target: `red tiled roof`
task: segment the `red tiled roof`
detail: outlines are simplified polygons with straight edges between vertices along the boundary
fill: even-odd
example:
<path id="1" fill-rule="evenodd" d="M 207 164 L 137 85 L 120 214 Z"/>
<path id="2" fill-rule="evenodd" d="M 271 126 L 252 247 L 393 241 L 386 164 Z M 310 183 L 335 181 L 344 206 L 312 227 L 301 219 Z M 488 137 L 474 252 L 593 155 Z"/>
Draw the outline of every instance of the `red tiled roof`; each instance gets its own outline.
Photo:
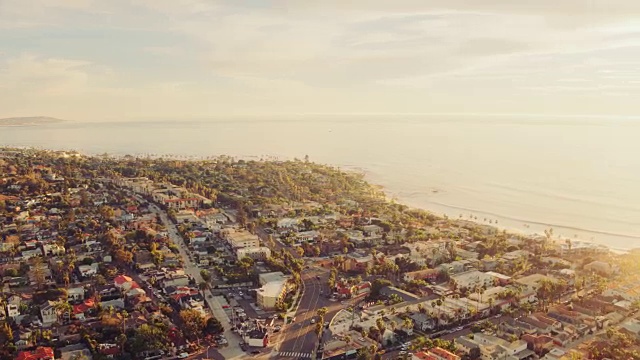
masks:
<path id="1" fill-rule="evenodd" d="M 49 359 L 54 360 L 54 350 L 50 347 L 39 347 L 33 351 L 23 351 L 17 354 L 16 360 L 32 360 Z"/>
<path id="2" fill-rule="evenodd" d="M 133 281 L 132 278 L 129 277 L 124 275 L 119 275 L 114 279 L 114 283 L 118 285 L 121 285 L 125 283 Z"/>
<path id="3" fill-rule="evenodd" d="M 417 352 L 419 353 L 415 353 L 414 356 L 421 360 L 436 360 L 438 359 L 434 356 L 430 354 L 423 352 Z"/>

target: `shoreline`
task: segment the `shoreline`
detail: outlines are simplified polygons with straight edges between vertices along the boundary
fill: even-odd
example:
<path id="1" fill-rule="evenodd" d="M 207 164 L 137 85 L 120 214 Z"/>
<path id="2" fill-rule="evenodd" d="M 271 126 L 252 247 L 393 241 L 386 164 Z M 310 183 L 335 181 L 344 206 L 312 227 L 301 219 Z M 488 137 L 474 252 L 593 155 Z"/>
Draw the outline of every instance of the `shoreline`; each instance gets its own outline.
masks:
<path id="1" fill-rule="evenodd" d="M 372 172 L 361 166 L 353 165 L 323 164 L 329 166 L 335 167 L 342 171 L 362 175 L 369 185 L 383 192 L 387 201 L 394 201 L 412 208 L 427 211 L 441 218 L 447 217 L 453 221 L 461 220 L 470 221 L 481 226 L 487 226 L 516 235 L 531 237 L 543 235 L 545 230 L 552 228 L 555 232 L 552 240 L 563 242 L 567 240 L 577 243 L 583 243 L 606 247 L 610 251 L 618 253 L 626 253 L 638 247 L 621 247 L 599 241 L 593 235 L 600 235 L 614 238 L 640 241 L 640 236 L 621 234 L 606 231 L 589 229 L 517 218 L 465 207 L 450 205 L 435 201 L 421 201 L 417 199 L 400 195 L 381 183 Z M 23 150 L 57 151 L 74 152 L 84 156 L 101 157 L 105 156 L 117 159 L 122 159 L 126 157 L 188 161 L 206 161 L 218 157 L 225 156 L 236 159 L 250 160 L 283 161 L 294 160 L 294 157 L 275 155 L 230 155 L 226 154 L 210 155 L 167 154 L 117 153 L 101 153 L 87 152 L 70 149 L 54 149 L 32 146 L 18 146 L 2 145 Z M 566 232 L 573 232 L 570 237 Z"/>

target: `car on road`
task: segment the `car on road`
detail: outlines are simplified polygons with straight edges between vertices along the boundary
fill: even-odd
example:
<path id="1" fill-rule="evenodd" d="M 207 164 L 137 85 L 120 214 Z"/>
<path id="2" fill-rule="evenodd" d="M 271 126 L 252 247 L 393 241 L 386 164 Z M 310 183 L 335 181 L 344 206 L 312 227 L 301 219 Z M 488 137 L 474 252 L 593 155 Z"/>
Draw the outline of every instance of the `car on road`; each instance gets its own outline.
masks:
<path id="1" fill-rule="evenodd" d="M 316 321 L 313 317 L 310 322 L 312 323 L 310 324 L 315 324 L 316 322 Z"/>
<path id="2" fill-rule="evenodd" d="M 456 331 L 460 331 L 464 329 L 463 327 L 457 327 L 452 330 Z"/>
<path id="3" fill-rule="evenodd" d="M 189 356 L 189 354 L 185 352 L 181 353 L 177 356 L 177 358 L 182 359 L 188 358 Z"/>
<path id="4" fill-rule="evenodd" d="M 250 352 L 252 353 L 250 354 L 252 354 L 256 355 L 262 353 L 258 350 L 254 350 Z"/>
<path id="5" fill-rule="evenodd" d="M 316 279 L 319 280 L 321 279 L 319 275 L 316 275 Z"/>
<path id="6" fill-rule="evenodd" d="M 407 353 L 407 351 L 400 351 L 399 354 L 401 356 L 408 354 Z"/>

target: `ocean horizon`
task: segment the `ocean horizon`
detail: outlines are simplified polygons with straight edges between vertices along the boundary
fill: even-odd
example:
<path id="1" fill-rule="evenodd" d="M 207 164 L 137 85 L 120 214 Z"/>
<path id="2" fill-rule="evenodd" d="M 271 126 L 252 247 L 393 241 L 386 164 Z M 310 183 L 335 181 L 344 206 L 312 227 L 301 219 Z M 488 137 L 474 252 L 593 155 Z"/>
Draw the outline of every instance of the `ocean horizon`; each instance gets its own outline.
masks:
<path id="1" fill-rule="evenodd" d="M 527 234 L 541 233 L 552 227 L 556 236 L 598 243 L 620 251 L 640 247 L 640 158 L 640 144 L 635 138 L 640 129 L 640 123 L 631 119 L 534 117 L 486 117 L 479 121 L 477 116 L 398 116 L 313 117 L 301 119 L 280 118 L 171 121 L 71 122 L 48 125 L 0 128 L 0 145 L 79 151 L 86 154 L 101 154 L 150 156 L 201 157 L 224 155 L 242 158 L 303 159 L 307 154 L 312 161 L 338 166 L 346 170 L 363 172 L 370 183 L 383 187 L 388 196 L 402 203 L 454 218 L 472 219 L 477 222 Z"/>

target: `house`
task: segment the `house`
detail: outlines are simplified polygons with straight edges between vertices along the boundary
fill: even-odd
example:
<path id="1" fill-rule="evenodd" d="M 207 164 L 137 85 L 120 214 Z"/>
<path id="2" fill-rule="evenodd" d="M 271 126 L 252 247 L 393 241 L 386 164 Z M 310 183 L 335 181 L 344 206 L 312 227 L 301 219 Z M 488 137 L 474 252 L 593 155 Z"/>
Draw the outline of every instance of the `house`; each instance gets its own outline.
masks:
<path id="1" fill-rule="evenodd" d="M 299 223 L 298 219 L 292 218 L 282 218 L 277 221 L 277 225 L 278 229 L 282 230 L 289 229 L 295 229 Z"/>
<path id="2" fill-rule="evenodd" d="M 135 283 L 131 277 L 124 275 L 120 275 L 115 278 L 114 279 L 114 283 L 115 287 L 121 290 L 126 291 L 132 288 L 134 283 Z"/>
<path id="3" fill-rule="evenodd" d="M 590 263 L 585 265 L 584 266 L 584 270 L 593 272 L 605 276 L 610 276 L 614 274 L 619 272 L 619 268 L 617 266 L 607 262 L 599 261 L 594 261 Z"/>
<path id="4" fill-rule="evenodd" d="M 68 302 L 72 303 L 81 302 L 84 300 L 85 296 L 85 292 L 84 288 L 80 287 L 75 287 L 77 288 L 71 288 L 67 289 L 68 301 Z"/>
<path id="5" fill-rule="evenodd" d="M 271 256 L 271 251 L 268 247 L 261 246 L 257 247 L 244 247 L 236 249 L 236 256 L 238 260 L 247 257 L 251 258 L 258 261 L 263 261 Z"/>
<path id="6" fill-rule="evenodd" d="M 40 313 L 43 325 L 45 326 L 49 326 L 55 323 L 58 319 L 57 311 L 55 307 L 56 307 L 56 303 L 52 301 L 48 301 L 40 306 Z"/>
<path id="7" fill-rule="evenodd" d="M 436 269 L 423 269 L 425 270 L 420 270 L 409 272 L 404 273 L 403 278 L 404 282 L 409 282 L 415 280 L 435 281 L 439 275 L 440 271 Z"/>
<path id="8" fill-rule="evenodd" d="M 458 350 L 465 354 L 468 358 L 472 359 L 476 359 L 480 357 L 480 348 L 479 344 L 465 336 L 461 336 L 455 339 L 455 343 Z"/>
<path id="9" fill-rule="evenodd" d="M 61 255 L 65 253 L 65 247 L 60 245 L 53 243 L 50 244 L 44 244 L 42 247 L 42 251 L 43 249 L 44 256 L 56 256 Z"/>
<path id="10" fill-rule="evenodd" d="M 556 346 L 552 337 L 547 335 L 524 334 L 521 338 L 522 340 L 527 342 L 529 349 L 533 350 L 536 354 L 541 355 L 550 351 Z"/>
<path id="11" fill-rule="evenodd" d="M 457 274 L 451 276 L 451 280 L 456 284 L 458 289 L 462 289 L 464 288 L 468 290 L 472 289 L 478 286 L 483 287 L 493 287 L 495 283 L 495 278 L 492 276 L 476 270 L 469 271 Z"/>
<path id="12" fill-rule="evenodd" d="M 435 347 L 427 351 L 428 355 L 432 356 L 432 359 L 437 360 L 461 360 L 461 357 L 451 352 L 446 350 L 439 347 Z"/>
<path id="13" fill-rule="evenodd" d="M 196 292 L 195 294 L 186 294 L 179 298 L 179 305 L 184 309 L 203 309 L 205 306 L 205 302 L 204 298 L 200 294 Z"/>
<path id="14" fill-rule="evenodd" d="M 363 337 L 361 333 L 354 331 L 349 331 L 344 333 L 344 336 L 336 337 L 328 341 L 324 344 L 322 356 L 322 360 L 338 360 L 355 358 L 355 356 L 360 348 L 367 348 L 373 346 L 377 346 L 377 342 L 367 337 Z"/>
<path id="15" fill-rule="evenodd" d="M 89 278 L 94 276 L 97 275 L 99 268 L 99 264 L 97 263 L 93 263 L 90 265 L 78 265 L 77 269 L 81 276 L 85 278 Z"/>
<path id="16" fill-rule="evenodd" d="M 436 267 L 439 271 L 448 273 L 449 274 L 455 274 L 471 270 L 473 270 L 473 266 L 469 260 L 461 260 L 459 261 L 454 261 L 447 263 L 440 264 Z"/>
<path id="17" fill-rule="evenodd" d="M 519 279 L 515 280 L 515 283 L 525 286 L 528 289 L 532 291 L 537 291 L 541 283 L 545 281 L 554 282 L 558 281 L 555 278 L 548 276 L 540 274 L 531 274 L 533 275 L 526 276 Z"/>
<path id="18" fill-rule="evenodd" d="M 495 336 L 482 333 L 475 333 L 473 341 L 481 345 L 481 351 L 483 358 L 502 359 L 521 359 L 534 354 L 533 352 L 527 348 L 527 342 L 522 340 L 518 340 L 510 342 Z"/>
<path id="19" fill-rule="evenodd" d="M 428 331 L 434 329 L 436 325 L 435 320 L 431 316 L 418 312 L 416 313 L 412 313 L 408 316 L 414 321 L 414 327 L 423 331 Z"/>
<path id="20" fill-rule="evenodd" d="M 162 281 L 163 287 L 172 286 L 185 286 L 189 285 L 190 279 L 187 275 L 181 274 L 167 274 L 167 275 Z"/>
<path id="21" fill-rule="evenodd" d="M 15 304 L 9 303 L 7 303 L 6 308 L 6 316 L 11 318 L 14 319 L 20 315 L 20 306 Z"/>
<path id="22" fill-rule="evenodd" d="M 298 232 L 295 236 L 296 242 L 300 243 L 305 242 L 313 242 L 319 237 L 319 233 L 315 230 L 311 230 L 311 231 Z"/>
<path id="23" fill-rule="evenodd" d="M 81 344 L 75 344 L 73 345 L 69 345 L 64 347 L 60 349 L 61 360 L 68 360 L 85 359 L 90 360 L 93 358 L 91 353 L 89 349 L 85 345 Z"/>
<path id="24" fill-rule="evenodd" d="M 140 250 L 136 252 L 135 251 L 134 258 L 136 265 L 136 267 L 141 270 L 145 270 L 153 268 L 155 268 L 154 258 L 150 251 L 146 250 Z"/>
<path id="25" fill-rule="evenodd" d="M 366 237 L 381 237 L 383 233 L 383 228 L 377 225 L 367 225 L 363 226 L 363 232 Z"/>
<path id="26" fill-rule="evenodd" d="M 374 264 L 374 257 L 370 254 L 365 254 L 361 252 L 354 252 L 346 255 L 342 267 L 343 271 L 348 272 L 363 272 L 369 268 Z"/>
<path id="27" fill-rule="evenodd" d="M 511 283 L 512 279 L 511 277 L 497 272 L 491 271 L 487 271 L 486 274 L 491 276 L 494 277 L 498 285 L 503 286 L 507 285 Z"/>
<path id="28" fill-rule="evenodd" d="M 55 360 L 54 351 L 51 347 L 38 347 L 32 351 L 22 351 L 18 353 L 15 359 L 18 360 Z"/>
<path id="29" fill-rule="evenodd" d="M 513 263 L 519 260 L 522 260 L 527 259 L 533 254 L 528 251 L 524 250 L 516 250 L 504 254 L 502 255 L 502 259 L 510 263 Z"/>
<path id="30" fill-rule="evenodd" d="M 479 253 L 474 251 L 463 249 L 459 247 L 455 247 L 455 252 L 457 257 L 468 260 L 478 260 L 479 256 Z"/>

